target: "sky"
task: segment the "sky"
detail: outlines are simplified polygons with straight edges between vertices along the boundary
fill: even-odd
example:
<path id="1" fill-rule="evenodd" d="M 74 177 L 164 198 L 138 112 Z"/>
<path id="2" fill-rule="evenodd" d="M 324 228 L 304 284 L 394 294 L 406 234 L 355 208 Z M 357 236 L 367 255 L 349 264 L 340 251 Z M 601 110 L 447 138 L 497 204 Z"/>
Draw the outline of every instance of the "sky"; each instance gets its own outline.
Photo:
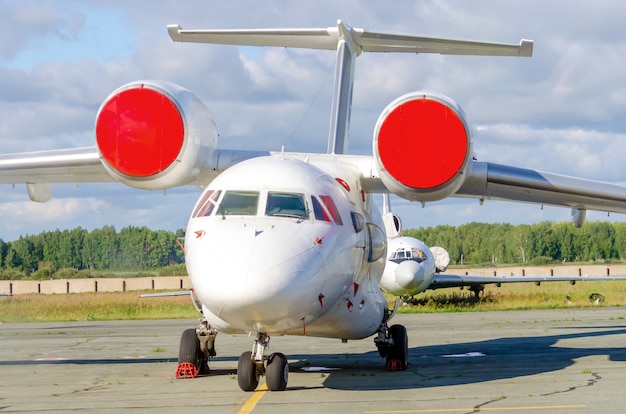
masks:
<path id="1" fill-rule="evenodd" d="M 114 89 L 136 79 L 166 79 L 190 89 L 210 108 L 220 132 L 220 148 L 262 150 L 326 152 L 335 52 L 271 48 L 260 48 L 172 43 L 165 26 L 176 23 L 188 29 L 331 27 L 340 19 L 350 26 L 385 32 L 513 43 L 523 38 L 535 40 L 533 58 L 479 57 L 402 54 L 362 54 L 357 61 L 352 111 L 349 153 L 371 155 L 373 129 L 380 112 L 395 98 L 411 91 L 427 90 L 445 94 L 462 106 L 474 130 L 474 151 L 476 159 L 616 183 L 626 183 L 626 29 L 623 24 L 626 3 L 614 1 L 550 1 L 503 2 L 499 0 L 483 1 L 304 1 L 150 1 L 0 0 L 0 154 L 94 145 L 94 121 L 99 106 Z M 188 216 L 201 190 L 191 187 L 152 192 L 130 189 L 121 184 L 54 185 L 54 199 L 44 204 L 30 202 L 24 185 L 0 185 L 0 238 L 6 241 L 25 235 L 80 226 L 89 230 L 111 224 L 118 229 L 130 225 L 170 230 L 185 228 Z M 423 206 L 394 198 L 391 206 L 402 217 L 405 228 L 477 222 L 537 223 L 544 220 L 569 221 L 569 209 L 506 202 L 448 199 Z M 624 220 L 623 215 L 589 212 L 588 220 Z"/>

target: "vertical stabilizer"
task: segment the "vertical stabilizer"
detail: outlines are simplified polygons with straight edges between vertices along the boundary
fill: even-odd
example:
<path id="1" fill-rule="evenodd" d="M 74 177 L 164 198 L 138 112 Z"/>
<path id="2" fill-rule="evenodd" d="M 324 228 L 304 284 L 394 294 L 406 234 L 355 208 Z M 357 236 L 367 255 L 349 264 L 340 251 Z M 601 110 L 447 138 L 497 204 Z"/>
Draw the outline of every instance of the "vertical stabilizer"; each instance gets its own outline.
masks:
<path id="1" fill-rule="evenodd" d="M 340 19 L 337 23 L 338 31 L 335 74 L 328 142 L 328 153 L 339 154 L 347 153 L 348 143 L 349 125 L 356 58 L 359 51 L 355 42 L 352 36 L 352 29 L 345 26 Z"/>

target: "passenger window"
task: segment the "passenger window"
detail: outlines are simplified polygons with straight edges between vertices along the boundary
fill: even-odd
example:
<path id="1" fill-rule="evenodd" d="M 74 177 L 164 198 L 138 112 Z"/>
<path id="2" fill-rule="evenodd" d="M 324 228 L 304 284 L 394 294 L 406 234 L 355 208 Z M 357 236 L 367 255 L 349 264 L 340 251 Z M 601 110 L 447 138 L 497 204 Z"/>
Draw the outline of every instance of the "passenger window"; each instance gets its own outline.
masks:
<path id="1" fill-rule="evenodd" d="M 259 192 L 245 191 L 226 191 L 224 196 L 219 206 L 217 213 L 221 215 L 256 215 L 258 208 Z"/>
<path id="2" fill-rule="evenodd" d="M 312 196 L 312 202 L 315 219 L 321 221 L 325 221 L 329 222 L 331 221 L 327 213 L 322 206 L 319 200 L 314 196 Z"/>
<path id="3" fill-rule="evenodd" d="M 265 216 L 291 217 L 293 218 L 308 219 L 308 214 L 303 194 L 289 193 L 269 192 L 268 194 L 265 212 Z"/>
<path id="4" fill-rule="evenodd" d="M 327 208 L 331 215 L 335 223 L 339 225 L 343 225 L 343 223 L 337 208 L 334 202 L 330 196 L 322 195 L 320 195 L 320 198 Z"/>
<path id="5" fill-rule="evenodd" d="M 205 193 L 202 199 L 192 216 L 195 217 L 210 216 L 212 213 L 221 193 L 221 190 L 210 190 Z"/>

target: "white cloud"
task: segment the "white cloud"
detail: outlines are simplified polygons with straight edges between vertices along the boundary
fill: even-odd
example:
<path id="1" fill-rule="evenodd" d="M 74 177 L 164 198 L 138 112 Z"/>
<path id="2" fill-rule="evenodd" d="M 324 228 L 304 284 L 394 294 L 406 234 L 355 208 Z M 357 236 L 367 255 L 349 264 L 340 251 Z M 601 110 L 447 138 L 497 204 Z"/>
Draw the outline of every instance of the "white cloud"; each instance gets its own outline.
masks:
<path id="1" fill-rule="evenodd" d="M 243 0 L 235 8 L 230 3 L 186 1 L 79 1 L 43 0 L 0 3 L 0 153 L 92 145 L 95 114 L 104 98 L 117 87 L 132 80 L 150 78 L 165 79 L 181 84 L 198 94 L 215 116 L 223 147 L 278 150 L 284 142 L 292 150 L 325 152 L 332 81 L 333 52 L 263 48 L 248 54 L 237 47 L 171 43 L 164 26 L 175 22 L 186 28 L 322 27 L 334 26 L 338 18 L 351 25 L 379 31 L 509 42 L 528 37 L 536 41 L 533 59 L 381 54 L 362 54 L 357 63 L 350 141 L 352 153 L 371 154 L 372 130 L 380 112 L 395 97 L 414 90 L 429 89 L 449 95 L 463 107 L 471 122 L 478 124 L 474 148 L 480 160 L 496 162 L 614 182 L 626 182 L 626 173 L 621 167 L 626 147 L 626 34 L 622 27 L 626 4 L 611 2 L 556 1 L 548 3 L 536 0 L 517 3 L 488 0 L 470 2 L 356 1 L 283 2 Z M 0 223 L 0 237 L 6 239 L 22 232 L 34 233 L 56 227 L 98 227 L 105 224 L 183 227 L 198 191 L 176 190 L 166 197 L 110 185 L 55 190 L 56 198 L 43 205 L 28 202 L 24 191 L 12 191 L 9 186 L 0 186 L 0 213 L 16 218 Z M 476 201 L 448 200 L 422 208 L 415 204 L 397 203 L 408 225 L 421 225 L 475 221 L 510 220 L 512 210 L 521 222 L 568 218 L 569 211 L 514 204 L 487 202 L 481 208 Z"/>

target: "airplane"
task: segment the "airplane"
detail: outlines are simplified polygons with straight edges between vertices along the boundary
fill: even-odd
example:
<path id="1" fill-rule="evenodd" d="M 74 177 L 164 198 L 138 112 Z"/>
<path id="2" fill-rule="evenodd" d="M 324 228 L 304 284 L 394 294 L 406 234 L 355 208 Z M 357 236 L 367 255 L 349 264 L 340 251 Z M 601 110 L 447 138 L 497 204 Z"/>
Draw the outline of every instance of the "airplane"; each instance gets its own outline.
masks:
<path id="1" fill-rule="evenodd" d="M 180 42 L 334 50 L 337 58 L 327 154 L 258 150 L 219 149 L 217 126 L 205 104 L 189 90 L 167 81 L 141 80 L 125 84 L 106 97 L 97 113 L 95 123 L 95 146 L 0 155 L 0 184 L 25 183 L 30 200 L 44 202 L 51 198 L 53 182 L 119 182 L 137 189 L 162 190 L 186 184 L 204 188 L 190 215 L 184 242 L 186 264 L 192 287 L 192 302 L 201 315 L 199 325 L 182 332 L 176 376 L 183 379 L 208 372 L 218 333 L 246 333 L 254 338 L 252 348 L 238 359 L 237 378 L 240 389 L 253 392 L 264 375 L 268 390 L 281 391 L 287 388 L 289 368 L 287 356 L 279 352 L 264 356 L 271 336 L 297 335 L 353 340 L 374 336 L 374 343 L 389 370 L 404 370 L 408 364 L 408 340 L 405 326 L 389 324 L 397 308 L 391 309 L 380 287 L 391 289 L 409 274 L 425 280 L 408 282 L 419 290 L 427 286 L 463 286 L 470 279 L 435 274 L 429 266 L 427 279 L 413 264 L 413 247 L 403 249 L 405 260 L 387 260 L 387 251 L 397 253 L 401 239 L 387 241 L 388 226 L 372 200 L 373 194 L 388 193 L 424 204 L 450 197 L 504 200 L 570 207 L 575 227 L 584 223 L 586 209 L 626 213 L 626 190 L 624 186 L 475 160 L 472 151 L 472 130 L 463 109 L 449 97 L 430 91 L 412 91 L 392 101 L 382 112 L 374 128 L 372 156 L 348 154 L 349 123 L 356 59 L 363 53 L 397 53 L 531 57 L 534 42 L 524 39 L 514 44 L 436 38 L 378 32 L 347 26 L 340 19 L 335 27 L 291 29 L 186 30 L 175 24 L 166 27 L 173 42 Z M 492 279 L 496 283 L 507 283 L 515 279 Z M 429 249 L 421 249 L 430 265 Z"/>
<path id="2" fill-rule="evenodd" d="M 624 277 L 551 276 L 503 276 L 459 275 L 445 273 L 450 263 L 449 253 L 442 246 L 428 246 L 422 241 L 413 237 L 402 236 L 402 225 L 400 217 L 390 210 L 389 194 L 384 194 L 383 211 L 383 219 L 387 236 L 387 257 L 380 285 L 383 291 L 409 302 L 417 295 L 426 291 L 447 288 L 466 288 L 473 293 L 477 299 L 484 290 L 485 285 L 492 284 L 499 287 L 505 283 L 532 283 L 539 285 L 543 282 L 567 281 L 573 284 L 579 281 L 599 281 L 626 280 Z"/>

